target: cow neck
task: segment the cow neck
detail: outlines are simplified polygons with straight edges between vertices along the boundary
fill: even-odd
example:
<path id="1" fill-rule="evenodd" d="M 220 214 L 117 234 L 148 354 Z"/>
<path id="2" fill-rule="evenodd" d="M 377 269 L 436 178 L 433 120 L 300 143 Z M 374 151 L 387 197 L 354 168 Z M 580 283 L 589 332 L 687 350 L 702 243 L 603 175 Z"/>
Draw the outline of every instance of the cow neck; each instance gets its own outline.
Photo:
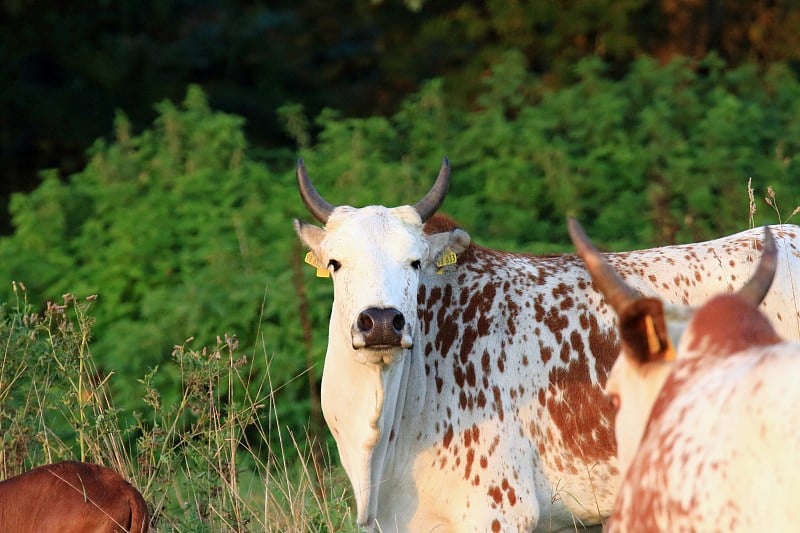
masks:
<path id="1" fill-rule="evenodd" d="M 414 349 L 404 350 L 392 365 L 382 365 L 380 373 L 384 401 L 376 422 L 379 433 L 379 437 L 373 450 L 370 465 L 371 491 L 369 501 L 369 519 L 370 524 L 377 517 L 381 490 L 384 483 L 393 483 L 401 473 L 393 471 L 394 461 L 398 459 L 398 438 L 402 438 L 400 424 L 406 412 L 406 400 L 410 370 L 413 364 L 413 355 Z"/>
<path id="2" fill-rule="evenodd" d="M 325 360 L 322 381 L 322 405 L 325 418 L 334 435 L 341 460 L 353 487 L 357 510 L 357 523 L 364 528 L 374 524 L 377 514 L 381 484 L 386 482 L 385 472 L 388 458 L 394 457 L 402 418 L 411 414 L 405 409 L 410 369 L 419 367 L 419 363 L 414 364 L 413 359 L 421 353 L 417 345 L 399 355 L 391 365 L 366 364 L 357 361 L 352 346 L 338 334 L 329 336 L 329 345 Z M 331 317 L 330 333 L 341 331 L 335 311 Z"/>

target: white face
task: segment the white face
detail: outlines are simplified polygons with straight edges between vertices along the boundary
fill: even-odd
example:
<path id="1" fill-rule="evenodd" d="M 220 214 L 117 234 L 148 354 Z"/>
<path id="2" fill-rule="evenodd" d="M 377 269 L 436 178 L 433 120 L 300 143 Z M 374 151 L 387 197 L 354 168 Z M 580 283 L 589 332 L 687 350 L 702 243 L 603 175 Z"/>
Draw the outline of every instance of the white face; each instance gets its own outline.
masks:
<path id="1" fill-rule="evenodd" d="M 356 360 L 366 363 L 391 363 L 402 350 L 413 347 L 417 318 L 417 295 L 422 270 L 434 268 L 435 257 L 449 244 L 453 235 L 465 237 L 464 246 L 453 245 L 458 253 L 469 243 L 468 235 L 459 230 L 446 234 L 425 237 L 422 231 L 422 223 L 417 211 L 407 206 L 393 208 L 370 206 L 365 208 L 339 207 L 332 213 L 324 229 L 305 224 L 297 224 L 298 233 L 315 255 L 318 262 L 330 271 L 334 285 L 334 298 L 330 329 L 331 342 L 337 342 L 338 347 L 349 346 L 355 351 Z M 378 335 L 368 327 L 372 325 L 390 329 L 389 337 Z"/>
<path id="2" fill-rule="evenodd" d="M 624 476 L 637 451 L 653 405 L 671 367 L 671 363 L 639 363 L 623 353 L 617 359 L 610 373 L 605 389 L 617 408 L 615 420 L 615 435 L 617 443 L 617 455 L 621 474 Z"/>
<path id="3" fill-rule="evenodd" d="M 624 476 L 638 449 L 653 406 L 672 367 L 672 361 L 643 362 L 641 357 L 628 353 L 623 349 L 611 370 L 605 388 L 606 393 L 612 400 L 617 410 L 615 420 L 615 433 L 618 449 L 617 455 L 621 473 Z M 678 358 L 682 352 L 680 343 L 684 332 L 694 312 L 694 308 L 674 305 L 663 303 L 668 335 L 673 346 L 678 346 Z"/>

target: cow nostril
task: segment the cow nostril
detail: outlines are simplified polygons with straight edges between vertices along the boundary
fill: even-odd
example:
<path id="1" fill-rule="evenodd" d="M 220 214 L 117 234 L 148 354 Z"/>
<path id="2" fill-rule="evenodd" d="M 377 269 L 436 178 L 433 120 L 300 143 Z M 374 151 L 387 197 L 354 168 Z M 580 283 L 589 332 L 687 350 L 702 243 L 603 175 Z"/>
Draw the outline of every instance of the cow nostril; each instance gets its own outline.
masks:
<path id="1" fill-rule="evenodd" d="M 405 325 L 405 321 L 404 317 L 401 313 L 397 313 L 393 319 L 392 323 L 395 330 L 396 331 L 402 331 Z"/>
<path id="2" fill-rule="evenodd" d="M 357 325 L 358 329 L 362 332 L 367 332 L 373 329 L 374 325 L 373 319 L 366 313 L 361 312 L 359 315 L 357 321 Z"/>

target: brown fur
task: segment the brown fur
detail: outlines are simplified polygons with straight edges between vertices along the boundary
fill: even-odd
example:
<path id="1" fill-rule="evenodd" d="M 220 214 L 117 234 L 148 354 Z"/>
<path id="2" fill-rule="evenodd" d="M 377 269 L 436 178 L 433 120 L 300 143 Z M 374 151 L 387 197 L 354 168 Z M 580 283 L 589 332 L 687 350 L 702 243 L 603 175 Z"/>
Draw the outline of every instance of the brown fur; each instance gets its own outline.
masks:
<path id="1" fill-rule="evenodd" d="M 148 531 L 149 518 L 146 504 L 140 492 L 113 470 L 99 465 L 72 461 L 65 461 L 39 467 L 0 483 L 0 531 L 20 533 L 45 533 L 49 532 L 70 533 L 112 533 L 121 532 L 144 533 Z"/>
<path id="2" fill-rule="evenodd" d="M 452 218 L 446 215 L 437 213 L 430 218 L 425 224 L 423 229 L 425 234 L 431 235 L 451 231 L 460 227 L 460 225 Z"/>

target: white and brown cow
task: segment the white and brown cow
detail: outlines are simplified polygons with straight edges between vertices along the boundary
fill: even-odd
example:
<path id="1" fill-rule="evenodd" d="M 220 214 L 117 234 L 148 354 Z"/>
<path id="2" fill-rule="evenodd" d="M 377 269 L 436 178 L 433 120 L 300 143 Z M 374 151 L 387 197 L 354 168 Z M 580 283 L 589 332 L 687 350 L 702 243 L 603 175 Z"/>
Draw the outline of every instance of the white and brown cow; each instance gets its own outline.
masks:
<path id="1" fill-rule="evenodd" d="M 800 342 L 784 342 L 758 307 L 767 293 L 776 271 L 778 251 L 767 229 L 760 267 L 738 293 L 717 295 L 696 309 L 669 305 L 656 298 L 641 296 L 618 277 L 574 221 L 570 221 L 572 237 L 596 283 L 619 316 L 621 354 L 611 370 L 606 387 L 618 408 L 616 426 L 620 469 L 624 479 L 615 506 L 615 513 L 605 529 L 609 532 L 742 531 L 796 531 L 800 525 L 800 386 Z"/>
<path id="2" fill-rule="evenodd" d="M 574 528 L 575 524 L 597 524 L 610 514 L 619 483 L 612 426 L 613 411 L 602 390 L 619 349 L 613 311 L 605 306 L 577 255 L 542 257 L 495 251 L 472 244 L 467 233 L 435 213 L 442 203 L 449 183 L 449 165 L 446 158 L 431 192 L 414 206 L 357 208 L 331 205 L 314 189 L 300 160 L 296 171 L 302 199 L 324 228 L 295 221 L 296 231 L 313 255 L 312 263 L 333 277 L 334 295 L 322 384 L 322 407 L 354 491 L 359 526 L 382 531 L 545 531 Z M 756 232 L 750 231 L 706 243 L 611 255 L 609 259 L 637 289 L 674 302 L 698 303 L 748 277 L 758 256 Z M 792 225 L 775 228 L 782 253 L 775 290 L 765 302 L 765 310 L 791 337 L 800 337 L 796 294 L 789 278 L 800 278 L 800 259 L 794 256 L 800 246 L 800 230 Z"/>

